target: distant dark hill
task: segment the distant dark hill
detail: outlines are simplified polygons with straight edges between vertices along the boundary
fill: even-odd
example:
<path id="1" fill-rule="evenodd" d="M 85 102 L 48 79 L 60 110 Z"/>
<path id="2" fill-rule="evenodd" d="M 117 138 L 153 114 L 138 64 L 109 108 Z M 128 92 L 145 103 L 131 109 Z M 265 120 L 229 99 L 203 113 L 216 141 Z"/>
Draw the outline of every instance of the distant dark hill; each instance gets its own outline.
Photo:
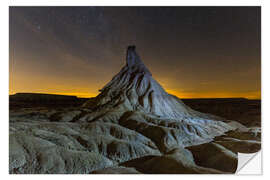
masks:
<path id="1" fill-rule="evenodd" d="M 218 101 L 222 102 L 220 101 L 225 102 L 234 102 L 241 101 L 245 101 L 250 100 L 245 98 L 239 97 L 237 98 L 197 98 L 185 99 L 181 98 L 181 100 L 191 102 L 191 101 L 202 102 L 214 102 Z"/>
<path id="2" fill-rule="evenodd" d="M 251 100 L 243 98 L 204 98 L 200 99 L 182 99 L 183 102 L 187 105 L 193 109 L 201 112 L 213 114 L 222 117 L 240 122 L 240 123 L 249 127 L 252 126 L 261 126 L 261 100 Z"/>
<path id="3" fill-rule="evenodd" d="M 9 104 L 11 109 L 15 108 L 19 108 L 38 107 L 68 107 L 79 106 L 87 100 L 89 99 L 87 98 L 79 98 L 75 96 L 63 95 L 52 94 L 32 93 L 17 93 L 9 96 Z"/>
<path id="4" fill-rule="evenodd" d="M 51 94 L 35 93 L 17 93 L 13 95 L 10 95 L 10 100 L 14 100 L 29 101 L 38 101 L 42 100 L 43 101 L 60 100 L 76 100 L 77 98 L 78 97 L 74 96 L 65 95 Z"/>

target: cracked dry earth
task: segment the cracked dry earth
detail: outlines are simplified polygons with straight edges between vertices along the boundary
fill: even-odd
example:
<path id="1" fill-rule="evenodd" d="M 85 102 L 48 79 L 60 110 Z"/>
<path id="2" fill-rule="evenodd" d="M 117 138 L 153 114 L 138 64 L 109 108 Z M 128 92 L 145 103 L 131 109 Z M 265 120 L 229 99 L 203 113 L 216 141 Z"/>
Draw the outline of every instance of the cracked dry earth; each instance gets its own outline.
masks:
<path id="1" fill-rule="evenodd" d="M 153 79 L 150 72 L 143 63 L 135 50 L 134 45 L 127 48 L 126 64 L 116 76 L 103 88 L 98 96 L 86 102 L 83 106 L 75 108 L 25 108 L 10 110 L 9 137 L 9 172 L 22 174 L 37 173 L 41 174 L 46 173 L 76 174 L 103 173 L 135 174 L 139 173 L 172 174 L 212 173 L 216 174 L 235 173 L 237 166 L 237 153 L 253 153 L 259 151 L 261 147 L 260 138 L 260 127 L 247 127 L 235 121 L 228 120 L 212 115 L 198 112 L 185 105 L 180 99 L 166 92 L 158 82 Z"/>

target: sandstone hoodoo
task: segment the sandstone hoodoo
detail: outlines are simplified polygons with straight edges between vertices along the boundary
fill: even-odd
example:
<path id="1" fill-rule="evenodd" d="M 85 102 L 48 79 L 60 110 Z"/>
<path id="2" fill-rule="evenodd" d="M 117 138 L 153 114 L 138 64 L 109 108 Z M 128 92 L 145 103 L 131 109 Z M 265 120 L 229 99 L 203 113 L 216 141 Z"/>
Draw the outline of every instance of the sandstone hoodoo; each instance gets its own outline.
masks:
<path id="1" fill-rule="evenodd" d="M 126 65 L 121 69 L 119 73 L 115 75 L 111 81 L 100 90 L 101 92 L 96 98 L 86 102 L 83 106 L 93 109 L 95 113 L 102 114 L 102 118 L 111 119 L 109 117 L 117 114 L 122 117 L 120 123 L 128 119 L 142 123 L 159 124 L 163 124 L 171 131 L 173 131 L 173 135 L 166 137 L 168 139 L 165 142 L 170 140 L 176 143 L 184 146 L 198 144 L 209 141 L 215 136 L 220 135 L 229 130 L 234 128 L 218 119 L 218 117 L 201 113 L 191 109 L 183 103 L 180 99 L 173 95 L 167 93 L 164 89 L 153 77 L 151 73 L 142 61 L 139 55 L 137 54 L 135 46 L 128 46 L 126 57 Z M 148 126 L 143 126 L 142 130 Z M 129 122 L 126 122 L 128 127 Z M 175 144 L 171 142 L 168 144 Z"/>
<path id="2" fill-rule="evenodd" d="M 9 130 L 9 172 L 22 174 L 37 173 L 70 173 L 77 174 L 100 173 L 166 173 L 235 173 L 237 166 L 237 152 L 252 153 L 260 150 L 260 127 L 248 128 L 234 121 L 230 121 L 216 116 L 196 111 L 187 106 L 177 97 L 167 93 L 154 78 L 137 53 L 134 45 L 127 48 L 126 64 L 101 91 L 97 97 L 88 100 L 82 105 L 66 107 L 52 106 L 39 106 L 36 102 L 32 107 L 28 106 L 10 109 Z M 39 103 L 38 99 L 50 99 L 50 102 L 55 102 L 60 96 L 23 94 L 14 96 L 13 100 L 21 96 L 27 99 L 34 99 Z"/>

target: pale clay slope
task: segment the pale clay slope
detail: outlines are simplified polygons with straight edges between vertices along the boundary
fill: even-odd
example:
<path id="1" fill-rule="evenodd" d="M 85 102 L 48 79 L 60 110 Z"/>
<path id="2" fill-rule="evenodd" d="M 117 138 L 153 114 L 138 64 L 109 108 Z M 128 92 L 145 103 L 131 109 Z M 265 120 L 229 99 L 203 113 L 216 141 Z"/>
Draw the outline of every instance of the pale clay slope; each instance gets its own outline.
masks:
<path id="1" fill-rule="evenodd" d="M 126 64 L 121 70 L 101 91 L 94 101 L 86 102 L 83 107 L 95 108 L 102 111 L 116 111 L 123 112 L 132 111 L 136 121 L 140 121 L 140 123 L 149 123 L 149 119 L 153 119 L 161 122 L 173 124 L 176 126 L 177 132 L 181 131 L 182 137 L 179 133 L 175 136 L 180 139 L 188 137 L 193 138 L 192 135 L 197 136 L 184 145 L 192 145 L 194 140 L 194 144 L 200 143 L 208 141 L 215 136 L 220 135 L 229 130 L 234 128 L 220 121 L 210 121 L 211 117 L 195 111 L 188 107 L 177 98 L 169 94 L 152 78 L 152 74 L 150 72 L 145 66 L 136 52 L 134 46 L 130 46 L 127 51 Z"/>
<path id="2" fill-rule="evenodd" d="M 10 112 L 9 162 L 9 173 L 75 173 L 79 174 L 96 173 L 126 173 L 130 174 L 143 173 L 233 173 L 237 166 L 237 152 L 257 152 L 260 148 L 260 139 L 253 129 L 249 129 L 234 121 L 225 121 L 215 116 L 194 111 L 181 102 L 178 98 L 165 92 L 163 88 L 153 79 L 151 74 L 142 62 L 136 52 L 134 47 L 129 47 L 127 53 L 127 64 L 101 91 L 101 93 L 93 100 L 89 100 L 82 108 L 56 110 L 42 109 L 25 109 L 18 111 Z"/>

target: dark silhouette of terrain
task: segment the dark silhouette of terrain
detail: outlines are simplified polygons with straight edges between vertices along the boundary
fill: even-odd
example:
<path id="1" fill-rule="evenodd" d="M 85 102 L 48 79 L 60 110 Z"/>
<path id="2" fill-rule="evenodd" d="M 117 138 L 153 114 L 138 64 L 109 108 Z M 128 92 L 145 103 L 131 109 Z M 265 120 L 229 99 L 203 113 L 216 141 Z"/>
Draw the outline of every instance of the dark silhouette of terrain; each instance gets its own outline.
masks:
<path id="1" fill-rule="evenodd" d="M 12 109 L 24 108 L 41 107 L 51 108 L 64 107 L 62 108 L 69 107 L 78 107 L 80 106 L 90 98 L 79 98 L 75 96 L 63 95 L 52 94 L 34 93 L 17 93 L 9 96 L 9 108 Z"/>
<path id="2" fill-rule="evenodd" d="M 182 99 L 183 102 L 187 105 L 193 109 L 201 112 L 213 114 L 224 118 L 234 120 L 239 122 L 244 125 L 249 127 L 254 126 L 261 126 L 261 100 L 251 100 L 243 98 L 213 98 L 205 99 L 207 98 L 203 99 Z"/>

